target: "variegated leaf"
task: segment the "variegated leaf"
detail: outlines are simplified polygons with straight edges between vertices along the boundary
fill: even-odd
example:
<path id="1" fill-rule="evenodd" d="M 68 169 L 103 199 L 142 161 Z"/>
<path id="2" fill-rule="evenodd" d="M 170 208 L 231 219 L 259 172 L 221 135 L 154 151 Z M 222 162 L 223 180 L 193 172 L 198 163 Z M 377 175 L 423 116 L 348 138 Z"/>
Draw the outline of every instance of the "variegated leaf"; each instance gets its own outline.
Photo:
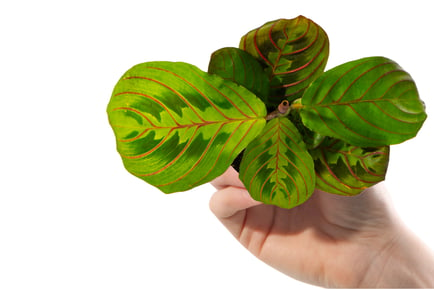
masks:
<path id="1" fill-rule="evenodd" d="M 110 123 L 116 136 L 118 150 L 127 170 L 136 176 L 157 187 L 165 193 L 187 190 L 211 180 L 222 174 L 230 165 L 234 159 L 264 127 L 266 110 L 262 101 L 245 88 L 215 75 L 210 75 L 189 64 L 165 62 L 151 62 L 137 65 L 126 72 L 115 87 L 107 109 Z"/>
<path id="2" fill-rule="evenodd" d="M 302 96 L 303 92 L 318 76 L 322 74 L 327 62 L 329 51 L 329 43 L 327 35 L 323 29 L 317 24 L 311 20 L 302 16 L 292 19 L 281 19 L 267 23 L 262 26 L 247 33 L 240 41 L 240 48 L 246 51 L 266 65 L 271 87 L 270 99 L 268 105 L 277 105 L 285 98 L 291 101 Z"/>
<path id="3" fill-rule="evenodd" d="M 358 194 L 367 188 L 385 179 L 389 158 L 389 146 L 373 147 L 362 148 L 344 143 L 343 141 L 326 137 L 318 147 L 310 151 L 315 163 L 316 179 L 316 187 L 327 192 L 342 195 L 354 195 Z"/>
<path id="4" fill-rule="evenodd" d="M 313 161 L 306 148 L 301 136 L 288 118 L 275 118 L 268 122 L 264 130 L 246 149 L 240 167 L 240 178 L 253 198 L 268 204 L 273 204 L 283 208 L 292 208 L 306 201 L 311 195 L 315 187 L 315 174 Z"/>

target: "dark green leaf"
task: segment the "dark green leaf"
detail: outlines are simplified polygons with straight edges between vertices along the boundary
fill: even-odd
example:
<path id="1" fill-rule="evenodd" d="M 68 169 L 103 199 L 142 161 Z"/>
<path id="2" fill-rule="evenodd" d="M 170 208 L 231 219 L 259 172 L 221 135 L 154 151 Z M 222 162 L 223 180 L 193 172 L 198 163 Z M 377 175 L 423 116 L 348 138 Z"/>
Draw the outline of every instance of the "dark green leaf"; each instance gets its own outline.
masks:
<path id="1" fill-rule="evenodd" d="M 187 63 L 152 62 L 137 65 L 130 69 L 119 81 L 115 87 L 107 109 L 110 123 L 116 136 L 118 150 L 128 171 L 167 193 L 186 190 L 207 182 L 222 174 L 230 165 L 233 160 L 264 127 L 266 111 L 264 103 L 252 93 L 243 87 L 214 75 L 210 75 Z"/>
<path id="2" fill-rule="evenodd" d="M 222 77 L 245 87 L 255 94 L 266 103 L 269 95 L 269 81 L 264 69 L 260 63 L 248 53 L 240 49 L 228 47 L 227 48 L 223 48 L 213 53 L 210 60 L 208 71 L 210 73 L 216 74 Z"/>
<path id="3" fill-rule="evenodd" d="M 318 133 L 311 130 L 304 125 L 302 121 L 298 110 L 292 110 L 291 112 L 290 110 L 289 118 L 296 127 L 297 129 L 300 133 L 302 137 L 304 142 L 309 150 L 316 148 L 323 140 L 326 137 Z"/>
<path id="4" fill-rule="evenodd" d="M 306 201 L 311 195 L 315 187 L 315 174 L 313 161 L 306 148 L 301 136 L 293 124 L 286 118 L 275 118 L 268 122 L 263 132 L 246 148 L 240 168 L 240 178 L 253 198 L 268 204 L 273 204 L 283 208 L 292 208 Z"/>
<path id="5" fill-rule="evenodd" d="M 346 63 L 326 72 L 308 88 L 302 98 L 302 108 L 300 114 L 305 125 L 312 130 L 318 132 L 322 135 L 335 137 L 353 145 L 364 147 L 371 147 L 395 144 L 402 142 L 415 136 L 426 118 L 424 105 L 419 98 L 415 83 L 407 72 L 403 71 L 399 65 L 389 59 L 381 57 L 370 57 Z"/>
<path id="6" fill-rule="evenodd" d="M 323 72 L 328 58 L 329 48 L 329 43 L 328 38 L 324 30 L 318 25 L 311 20 L 302 16 L 292 19 L 282 19 L 266 23 L 262 26 L 247 33 L 240 41 L 240 48 L 246 51 L 266 65 L 271 87 L 270 105 L 277 105 L 285 98 L 291 101 L 302 96 L 303 92 L 310 84 L 314 80 Z"/>
<path id="7" fill-rule="evenodd" d="M 389 157 L 389 146 L 385 146 L 370 148 L 363 148 L 347 144 L 340 140 L 329 138 L 325 138 L 318 148 L 310 151 L 315 163 L 316 179 L 316 187 L 326 192 L 343 195 L 355 195 L 361 192 L 365 189 L 385 179 Z"/>

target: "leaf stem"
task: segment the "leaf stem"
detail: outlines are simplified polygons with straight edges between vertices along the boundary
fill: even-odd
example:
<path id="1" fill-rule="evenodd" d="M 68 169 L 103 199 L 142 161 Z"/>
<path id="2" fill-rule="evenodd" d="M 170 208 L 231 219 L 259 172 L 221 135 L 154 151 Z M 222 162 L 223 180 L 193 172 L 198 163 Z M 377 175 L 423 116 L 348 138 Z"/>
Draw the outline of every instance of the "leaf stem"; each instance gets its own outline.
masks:
<path id="1" fill-rule="evenodd" d="M 304 107 L 303 103 L 302 105 L 301 102 L 301 98 L 297 98 L 299 99 L 294 100 L 292 104 L 291 105 L 291 110 L 294 109 L 300 109 Z"/>
<path id="2" fill-rule="evenodd" d="M 294 103 L 292 104 L 291 105 L 291 109 L 300 109 L 304 108 L 304 105 L 300 103 Z"/>

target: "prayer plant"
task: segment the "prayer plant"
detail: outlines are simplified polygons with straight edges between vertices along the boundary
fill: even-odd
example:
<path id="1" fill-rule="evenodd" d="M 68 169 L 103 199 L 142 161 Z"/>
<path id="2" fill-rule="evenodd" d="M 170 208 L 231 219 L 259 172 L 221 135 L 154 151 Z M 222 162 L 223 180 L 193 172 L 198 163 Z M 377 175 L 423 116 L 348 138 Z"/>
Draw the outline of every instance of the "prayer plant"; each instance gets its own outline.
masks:
<path id="1" fill-rule="evenodd" d="M 306 201 L 316 188 L 331 193 L 343 195 L 355 195 L 385 178 L 389 157 L 389 145 L 400 143 L 415 136 L 421 127 L 427 116 L 413 79 L 395 62 L 384 57 L 368 57 L 346 63 L 324 72 L 329 52 L 328 37 L 324 30 L 312 20 L 300 16 L 293 19 L 281 19 L 267 23 L 249 32 L 242 37 L 238 48 L 223 48 L 212 54 L 207 73 L 188 63 L 159 61 L 139 64 L 127 71 L 116 84 L 107 110 L 110 123 L 116 136 L 117 148 L 128 171 L 166 193 L 184 191 L 208 182 L 219 176 L 232 164 L 239 172 L 239 177 L 252 197 L 263 202 L 285 208 L 292 208 Z"/>

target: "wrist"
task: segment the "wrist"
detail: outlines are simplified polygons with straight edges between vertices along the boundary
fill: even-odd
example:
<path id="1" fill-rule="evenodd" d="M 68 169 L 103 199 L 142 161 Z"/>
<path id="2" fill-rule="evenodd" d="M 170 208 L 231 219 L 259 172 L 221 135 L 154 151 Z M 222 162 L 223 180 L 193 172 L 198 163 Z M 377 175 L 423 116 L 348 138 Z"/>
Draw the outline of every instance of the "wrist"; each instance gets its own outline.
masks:
<path id="1" fill-rule="evenodd" d="M 367 273 L 360 286 L 364 288 L 434 288 L 434 253 L 416 236 L 409 229 L 403 228 L 398 233 L 395 239 L 394 239 L 380 251 Z"/>

